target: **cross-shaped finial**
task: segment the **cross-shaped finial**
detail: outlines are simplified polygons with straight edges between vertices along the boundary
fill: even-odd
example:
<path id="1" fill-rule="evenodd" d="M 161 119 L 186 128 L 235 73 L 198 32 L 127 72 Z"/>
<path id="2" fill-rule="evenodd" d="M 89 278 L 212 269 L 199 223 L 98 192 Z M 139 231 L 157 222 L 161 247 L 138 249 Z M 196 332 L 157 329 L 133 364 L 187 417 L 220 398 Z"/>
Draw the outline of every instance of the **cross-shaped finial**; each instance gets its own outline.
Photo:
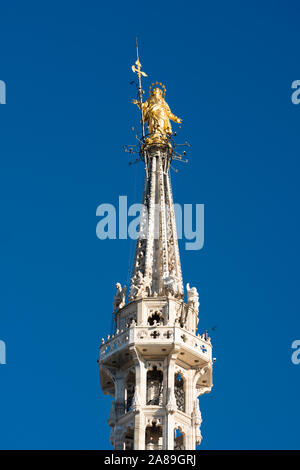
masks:
<path id="1" fill-rule="evenodd" d="M 146 77 L 147 77 L 147 74 L 145 72 L 141 71 L 141 68 L 142 66 L 139 60 L 138 48 L 138 44 L 137 39 L 136 37 L 136 41 L 137 57 L 137 61 L 136 59 L 135 65 L 132 65 L 132 70 L 135 74 L 136 72 L 140 81 L 141 77 L 141 76 Z M 136 64 L 137 67 L 135 67 Z"/>

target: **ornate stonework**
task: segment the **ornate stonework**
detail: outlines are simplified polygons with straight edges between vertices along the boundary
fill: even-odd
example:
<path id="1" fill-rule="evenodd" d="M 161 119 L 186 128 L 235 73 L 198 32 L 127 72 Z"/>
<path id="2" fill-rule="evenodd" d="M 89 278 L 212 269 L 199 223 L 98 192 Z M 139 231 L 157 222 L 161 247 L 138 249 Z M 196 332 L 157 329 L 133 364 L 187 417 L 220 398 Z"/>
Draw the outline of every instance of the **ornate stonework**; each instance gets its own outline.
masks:
<path id="1" fill-rule="evenodd" d="M 210 339 L 203 335 L 197 334 L 199 299 L 197 288 L 187 285 L 187 302 L 184 301 L 184 293 L 176 229 L 173 200 L 168 170 L 172 151 L 168 145 L 150 145 L 145 148 L 147 167 L 143 198 L 143 202 L 147 209 L 141 220 L 141 227 L 146 236 L 137 240 L 135 257 L 129 294 L 126 304 L 126 288 L 118 284 L 113 304 L 116 333 L 101 342 L 99 363 L 102 391 L 113 397 L 110 415 L 108 422 L 111 427 L 110 441 L 115 449 L 194 449 L 202 440 L 200 429 L 202 420 L 198 398 L 201 394 L 210 392 L 212 385 L 212 348 Z"/>
<path id="2" fill-rule="evenodd" d="M 143 204 L 146 209 L 141 224 L 145 237 L 139 239 L 137 243 L 130 290 L 130 300 L 134 300 L 140 296 L 169 295 L 181 299 L 183 298 L 183 286 L 175 219 L 173 200 L 168 171 L 170 150 L 168 146 L 151 146 L 147 151 L 148 170 L 145 179 L 143 199 Z"/>

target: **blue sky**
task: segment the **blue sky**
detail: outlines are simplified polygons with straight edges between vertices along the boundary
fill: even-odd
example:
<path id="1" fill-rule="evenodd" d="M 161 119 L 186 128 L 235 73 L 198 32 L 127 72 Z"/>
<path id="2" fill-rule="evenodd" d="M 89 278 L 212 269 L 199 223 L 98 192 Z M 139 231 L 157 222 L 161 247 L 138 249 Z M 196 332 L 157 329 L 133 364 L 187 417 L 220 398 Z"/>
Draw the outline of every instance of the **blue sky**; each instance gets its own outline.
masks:
<path id="1" fill-rule="evenodd" d="M 137 108 L 130 103 L 135 94 L 130 67 L 135 61 L 135 36 L 139 35 L 141 60 L 150 79 L 145 80 L 145 89 L 153 81 L 163 81 L 167 87 L 167 100 L 175 114 L 184 119 L 180 139 L 192 142 L 188 165 L 181 165 L 172 180 L 175 202 L 205 204 L 205 245 L 201 251 L 186 251 L 180 243 L 184 281 L 197 286 L 200 294 L 200 330 L 218 325 L 212 336 L 216 359 L 213 392 L 201 399 L 203 443 L 201 449 L 299 449 L 299 401 L 300 367 L 291 363 L 291 343 L 300 338 L 299 299 L 299 141 L 300 107 L 291 103 L 291 82 L 300 78 L 299 51 L 299 4 L 295 1 L 164 2 L 159 4 L 140 2 L 55 1 L 46 2 L 2 2 L 0 17 L 0 78 L 7 84 L 7 105 L 0 105 L 0 195 L 1 211 L 0 242 L 1 262 L 0 337 L 7 345 L 7 365 L 0 365 L 0 447 L 4 449 L 110 449 L 108 419 L 110 399 L 101 394 L 96 361 L 101 337 L 109 334 L 115 281 L 127 282 L 134 242 L 130 240 L 99 240 L 96 236 L 96 207 L 103 202 L 117 204 L 119 195 L 128 195 L 129 202 L 140 202 L 143 174 L 143 165 L 129 166 L 121 145 L 134 142 L 130 128 L 138 123 Z"/>

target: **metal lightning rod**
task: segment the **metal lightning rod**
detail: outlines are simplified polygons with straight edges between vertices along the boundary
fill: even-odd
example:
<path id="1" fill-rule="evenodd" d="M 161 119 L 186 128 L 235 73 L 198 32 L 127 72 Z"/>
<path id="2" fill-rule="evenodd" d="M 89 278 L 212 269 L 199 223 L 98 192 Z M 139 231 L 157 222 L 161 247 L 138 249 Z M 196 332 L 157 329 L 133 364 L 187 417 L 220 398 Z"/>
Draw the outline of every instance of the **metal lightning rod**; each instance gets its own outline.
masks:
<path id="1" fill-rule="evenodd" d="M 145 133 L 144 124 L 144 120 L 143 105 L 142 107 L 143 101 L 143 96 L 144 92 L 142 88 L 141 78 L 142 74 L 143 76 L 147 76 L 144 71 L 143 73 L 141 70 L 141 64 L 139 60 L 138 40 L 137 36 L 136 39 L 136 43 L 137 59 L 136 64 L 138 69 L 137 73 L 138 77 L 138 97 L 140 104 L 141 115 L 142 127 L 142 136 L 144 141 Z"/>
<path id="2" fill-rule="evenodd" d="M 141 114 L 142 134 L 142 140 L 144 145 L 145 133 L 145 127 L 143 108 L 143 96 L 144 92 L 142 88 L 141 76 L 146 77 L 147 77 L 147 74 L 141 70 L 142 65 L 141 64 L 139 58 L 138 42 L 138 38 L 136 36 L 136 45 L 137 59 L 135 63 L 136 64 L 132 66 L 132 71 L 138 75 L 138 98 L 139 106 Z M 147 159 L 146 155 L 142 149 L 145 165 L 145 169 L 147 177 L 148 179 L 147 163 Z"/>

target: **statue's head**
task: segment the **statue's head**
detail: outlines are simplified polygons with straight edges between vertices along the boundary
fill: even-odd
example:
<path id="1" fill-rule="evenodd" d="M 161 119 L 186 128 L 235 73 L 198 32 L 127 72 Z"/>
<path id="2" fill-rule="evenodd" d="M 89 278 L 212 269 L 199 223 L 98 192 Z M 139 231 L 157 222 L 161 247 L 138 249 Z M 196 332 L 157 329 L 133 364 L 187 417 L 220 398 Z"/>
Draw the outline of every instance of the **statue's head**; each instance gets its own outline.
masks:
<path id="1" fill-rule="evenodd" d="M 165 85 L 160 82 L 155 82 L 154 84 L 153 82 L 149 88 L 149 95 L 153 97 L 161 98 L 165 98 L 164 97 L 166 93 L 166 89 Z"/>
<path id="2" fill-rule="evenodd" d="M 161 97 L 163 96 L 163 92 L 161 88 L 156 87 L 156 89 L 155 87 L 152 91 L 152 95 L 154 96 Z"/>

